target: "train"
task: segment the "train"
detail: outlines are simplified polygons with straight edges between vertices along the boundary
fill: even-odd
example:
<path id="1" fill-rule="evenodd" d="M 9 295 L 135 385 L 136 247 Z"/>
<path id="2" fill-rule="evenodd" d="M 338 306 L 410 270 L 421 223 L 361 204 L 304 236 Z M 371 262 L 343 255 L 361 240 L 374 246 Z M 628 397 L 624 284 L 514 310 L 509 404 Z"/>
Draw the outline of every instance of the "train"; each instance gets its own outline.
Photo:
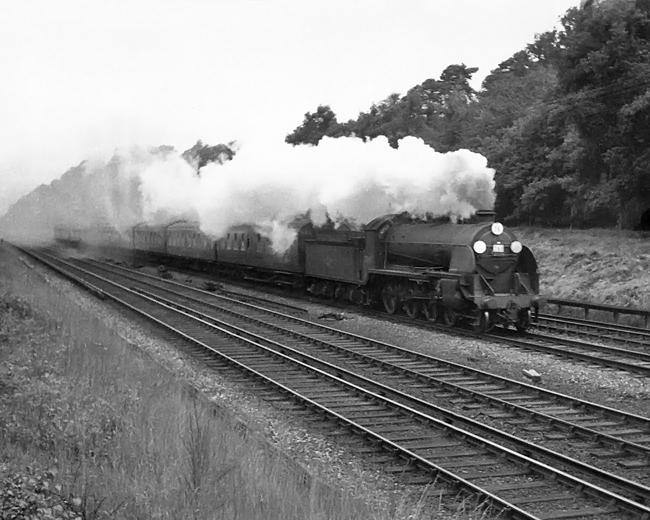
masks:
<path id="1" fill-rule="evenodd" d="M 198 223 L 181 220 L 162 225 L 137 224 L 122 233 L 109 226 L 86 228 L 59 227 L 54 229 L 55 241 L 68 247 L 93 249 L 105 254 L 128 253 L 135 262 L 147 261 L 205 271 L 216 275 L 300 288 L 321 297 L 381 308 L 388 314 L 404 313 L 411 318 L 422 318 L 451 328 L 462 321 L 480 333 L 499 325 L 507 328 L 511 326 L 523 334 L 536 319 L 544 299 L 540 296 L 538 266 L 532 251 L 518 240 L 512 231 L 496 220 L 494 211 L 480 210 L 470 218 L 452 223 L 448 218 L 420 219 L 406 213 L 385 215 L 373 220 L 359 230 L 331 224 L 319 227 L 308 221 L 297 219 L 293 224 L 297 237 L 289 249 L 280 255 L 275 252 L 270 241 L 253 225 L 233 226 L 221 237 L 215 239 L 202 232 Z"/>

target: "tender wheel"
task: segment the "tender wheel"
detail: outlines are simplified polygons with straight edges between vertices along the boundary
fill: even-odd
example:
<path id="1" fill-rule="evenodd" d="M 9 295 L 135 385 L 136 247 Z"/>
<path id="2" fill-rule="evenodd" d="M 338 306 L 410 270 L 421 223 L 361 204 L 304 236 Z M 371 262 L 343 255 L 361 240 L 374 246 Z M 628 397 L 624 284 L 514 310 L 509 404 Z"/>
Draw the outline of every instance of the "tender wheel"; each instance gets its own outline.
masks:
<path id="1" fill-rule="evenodd" d="M 335 288 L 334 284 L 330 283 L 326 283 L 324 287 L 323 296 L 327 299 L 333 299 L 335 294 Z"/>
<path id="2" fill-rule="evenodd" d="M 442 312 L 442 324 L 448 327 L 452 327 L 455 326 L 458 320 L 458 314 L 453 310 L 447 307 L 443 307 Z"/>
<path id="3" fill-rule="evenodd" d="M 317 296 L 324 296 L 326 291 L 327 284 L 323 281 L 317 281 L 315 285 L 314 284 L 314 289 L 313 294 Z"/>
<path id="4" fill-rule="evenodd" d="M 421 305 L 420 301 L 415 299 L 411 299 L 404 303 L 403 306 L 405 312 L 408 317 L 413 319 L 417 318 L 420 314 L 421 310 Z"/>
<path id="5" fill-rule="evenodd" d="M 437 303 L 432 301 L 428 301 L 423 306 L 423 312 L 426 319 L 431 322 L 437 322 L 439 318 L 439 311 Z"/>
<path id="6" fill-rule="evenodd" d="M 396 313 L 398 309 L 399 299 L 396 288 L 392 285 L 387 285 L 383 289 L 381 298 L 383 306 L 386 312 L 391 315 Z"/>
<path id="7" fill-rule="evenodd" d="M 352 290 L 350 296 L 351 300 L 354 304 L 359 305 L 363 304 L 364 300 L 364 294 L 362 290 L 357 288 Z"/>
<path id="8" fill-rule="evenodd" d="M 530 309 L 521 309 L 518 314 L 517 321 L 515 324 L 517 331 L 521 334 L 525 333 L 530 326 L 531 322 L 531 313 Z"/>

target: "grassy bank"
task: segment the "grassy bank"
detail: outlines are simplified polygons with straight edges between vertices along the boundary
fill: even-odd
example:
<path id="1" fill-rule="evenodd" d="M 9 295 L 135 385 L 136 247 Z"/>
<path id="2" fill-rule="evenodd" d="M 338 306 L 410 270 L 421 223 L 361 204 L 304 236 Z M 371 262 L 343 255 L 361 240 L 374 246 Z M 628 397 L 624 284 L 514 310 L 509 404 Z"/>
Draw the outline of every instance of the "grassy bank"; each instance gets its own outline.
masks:
<path id="1" fill-rule="evenodd" d="M 327 486 L 317 473 L 310 479 L 254 435 L 242 435 L 241 424 L 226 416 L 214 418 L 203 400 L 195 399 L 182 381 L 136 350 L 93 312 L 54 288 L 37 269 L 30 269 L 0 247 L 0 491 L 0 518 L 63 518 L 78 519 L 125 518 L 322 519 L 481 518 L 478 511 L 450 515 L 425 488 L 416 492 L 415 498 L 395 492 L 369 493 L 370 484 Z"/>
<path id="2" fill-rule="evenodd" d="M 543 293 L 556 297 L 616 305 L 650 309 L 650 238 L 647 233 L 607 229 L 580 230 L 560 229 L 519 228 L 516 232 L 521 241 L 531 248 L 537 259 L 540 269 L 541 289 Z"/>
<path id="3" fill-rule="evenodd" d="M 162 368 L 134 352 L 129 345 L 94 316 L 52 289 L 15 276 L 10 280 L 3 276 L 0 291 L 0 455 L 3 483 L 21 495 L 14 508 L 24 507 L 24 516 L 40 508 L 43 515 L 89 518 L 371 518 L 377 515 L 360 498 L 332 492 L 317 481 L 304 483 L 304 475 L 293 475 L 284 462 L 253 440 L 242 438 L 237 425 L 226 419 L 209 417 L 204 405 L 189 395 L 184 385 Z"/>

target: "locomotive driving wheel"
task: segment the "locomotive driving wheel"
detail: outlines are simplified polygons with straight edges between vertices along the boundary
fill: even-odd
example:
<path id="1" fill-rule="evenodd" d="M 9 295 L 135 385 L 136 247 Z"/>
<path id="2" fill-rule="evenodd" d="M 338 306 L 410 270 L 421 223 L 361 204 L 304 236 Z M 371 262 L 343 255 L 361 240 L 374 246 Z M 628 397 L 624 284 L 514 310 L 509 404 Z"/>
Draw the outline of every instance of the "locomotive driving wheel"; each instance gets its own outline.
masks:
<path id="1" fill-rule="evenodd" d="M 410 299 L 403 304 L 404 311 L 408 317 L 414 319 L 418 317 L 420 313 L 421 309 L 421 305 L 419 300 L 415 299 Z"/>
<path id="2" fill-rule="evenodd" d="M 439 312 L 437 303 L 434 301 L 428 301 L 423 304 L 423 313 L 427 321 L 433 322 L 437 322 L 439 317 Z"/>
<path id="3" fill-rule="evenodd" d="M 448 327 L 452 327 L 455 326 L 458 320 L 458 314 L 452 309 L 448 307 L 444 306 L 442 310 L 442 324 Z"/>
<path id="4" fill-rule="evenodd" d="M 391 315 L 396 313 L 398 309 L 399 302 L 399 298 L 397 289 L 393 284 L 388 284 L 383 288 L 381 297 L 383 306 L 386 312 Z"/>

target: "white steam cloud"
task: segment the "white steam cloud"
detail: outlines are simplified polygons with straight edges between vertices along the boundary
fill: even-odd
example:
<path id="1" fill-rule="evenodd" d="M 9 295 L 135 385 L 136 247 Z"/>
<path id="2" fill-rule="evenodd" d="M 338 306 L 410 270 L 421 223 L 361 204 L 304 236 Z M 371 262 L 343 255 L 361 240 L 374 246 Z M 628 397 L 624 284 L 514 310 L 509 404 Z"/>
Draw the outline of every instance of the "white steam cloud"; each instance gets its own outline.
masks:
<path id="1" fill-rule="evenodd" d="M 183 218 L 198 221 L 203 231 L 216 238 L 223 236 L 232 225 L 250 224 L 270 239 L 276 252 L 284 252 L 295 240 L 295 230 L 290 226 L 297 217 L 309 216 L 315 225 L 323 225 L 327 220 L 359 227 L 381 215 L 406 211 L 416 216 L 438 216 L 467 217 L 477 210 L 493 208 L 494 199 L 494 173 L 483 156 L 466 150 L 443 154 L 436 152 L 417 138 L 409 137 L 400 140 L 398 150 L 390 147 L 386 138 L 380 137 L 368 142 L 355 138 L 323 139 L 318 146 L 247 145 L 240 148 L 231 162 L 207 164 L 197 176 L 196 169 L 169 147 L 145 149 L 135 147 L 115 154 L 106 164 L 100 161 L 85 161 L 48 186 L 42 186 L 18 202 L 0 222 L 0 228 L 47 240 L 55 226 L 80 227 L 111 225 L 123 231 L 140 222 L 160 224 Z"/>
<path id="2" fill-rule="evenodd" d="M 400 140 L 398 150 L 390 147 L 386 138 L 380 137 L 368 142 L 355 138 L 323 139 L 318 146 L 244 146 L 233 160 L 222 165 L 212 163 L 204 167 L 198 176 L 188 164 L 175 154 L 156 158 L 141 172 L 144 219 L 153 220 L 158 215 L 181 215 L 199 220 L 202 231 L 219 238 L 233 225 L 252 224 L 272 240 L 277 251 L 286 250 L 296 235 L 289 225 L 297 216 L 309 214 L 315 225 L 325 224 L 327 217 L 334 221 L 360 226 L 381 215 L 406 211 L 417 216 L 433 215 L 437 216 L 468 217 L 478 209 L 490 209 L 494 203 L 494 170 L 487 167 L 487 160 L 481 155 L 465 150 L 443 154 L 437 152 L 417 138 L 409 137 Z"/>

